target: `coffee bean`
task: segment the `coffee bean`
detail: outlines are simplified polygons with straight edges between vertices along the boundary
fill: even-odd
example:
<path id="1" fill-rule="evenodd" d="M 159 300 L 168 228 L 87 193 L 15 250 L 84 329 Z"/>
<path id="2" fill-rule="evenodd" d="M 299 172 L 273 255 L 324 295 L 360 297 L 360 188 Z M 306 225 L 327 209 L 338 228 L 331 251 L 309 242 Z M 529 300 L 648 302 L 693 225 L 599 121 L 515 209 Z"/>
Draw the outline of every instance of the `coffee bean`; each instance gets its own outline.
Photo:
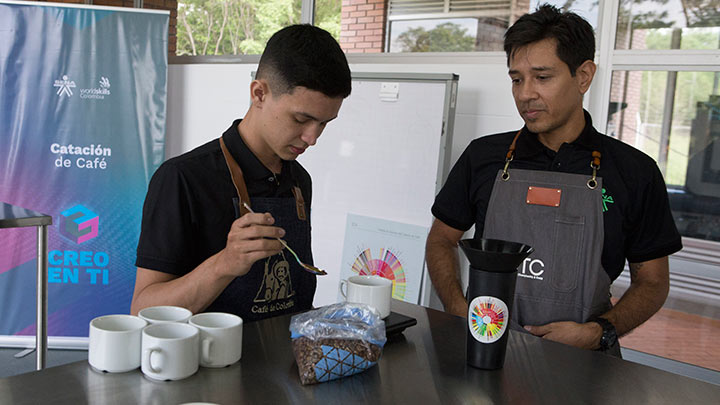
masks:
<path id="1" fill-rule="evenodd" d="M 292 340 L 293 350 L 298 367 L 300 378 L 302 384 L 314 384 L 319 382 L 316 375 L 315 368 L 316 364 L 323 358 L 323 353 L 322 346 L 328 346 L 348 352 L 355 355 L 361 357 L 369 362 L 377 362 L 382 351 L 381 347 L 366 341 L 355 339 L 335 339 L 329 338 L 314 340 L 304 337 L 300 337 Z M 338 377 L 330 377 L 333 379 Z"/>

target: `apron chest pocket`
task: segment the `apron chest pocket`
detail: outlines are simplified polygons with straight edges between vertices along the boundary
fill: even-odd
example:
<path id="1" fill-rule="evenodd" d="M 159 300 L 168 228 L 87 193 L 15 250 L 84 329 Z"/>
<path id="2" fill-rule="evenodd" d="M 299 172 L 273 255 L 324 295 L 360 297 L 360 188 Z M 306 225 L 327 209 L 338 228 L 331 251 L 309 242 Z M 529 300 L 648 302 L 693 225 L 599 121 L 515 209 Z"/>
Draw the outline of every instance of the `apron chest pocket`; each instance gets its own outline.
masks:
<path id="1" fill-rule="evenodd" d="M 586 270 L 580 268 L 583 256 L 585 217 L 556 216 L 555 220 L 554 229 L 554 238 L 555 244 L 553 248 L 553 270 L 551 274 L 551 284 L 556 291 L 563 292 L 572 292 L 577 286 L 579 273 Z"/>

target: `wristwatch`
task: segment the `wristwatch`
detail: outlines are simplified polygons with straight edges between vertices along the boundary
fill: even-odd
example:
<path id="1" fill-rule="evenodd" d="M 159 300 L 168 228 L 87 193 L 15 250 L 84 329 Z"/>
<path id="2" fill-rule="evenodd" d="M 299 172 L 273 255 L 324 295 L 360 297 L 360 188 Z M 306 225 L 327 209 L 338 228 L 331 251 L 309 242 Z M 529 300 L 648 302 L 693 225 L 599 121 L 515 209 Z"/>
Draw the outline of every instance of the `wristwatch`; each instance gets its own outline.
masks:
<path id="1" fill-rule="evenodd" d="M 615 345 L 617 341 L 617 335 L 616 330 L 613 324 L 605 318 L 598 317 L 591 320 L 592 322 L 596 322 L 601 326 L 603 331 L 600 340 L 599 344 L 602 351 L 607 351 L 611 347 Z"/>

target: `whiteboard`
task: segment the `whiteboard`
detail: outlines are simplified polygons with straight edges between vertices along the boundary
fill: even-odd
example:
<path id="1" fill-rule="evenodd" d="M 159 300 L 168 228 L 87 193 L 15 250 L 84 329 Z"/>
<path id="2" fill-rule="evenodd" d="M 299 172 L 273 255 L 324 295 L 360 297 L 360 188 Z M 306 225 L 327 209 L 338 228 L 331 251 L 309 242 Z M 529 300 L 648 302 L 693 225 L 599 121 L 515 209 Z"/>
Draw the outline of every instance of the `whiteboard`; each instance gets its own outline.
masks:
<path id="1" fill-rule="evenodd" d="M 328 272 L 327 276 L 319 277 L 314 306 L 336 303 L 347 215 L 355 214 L 430 228 L 432 221 L 431 207 L 436 194 L 447 176 L 458 78 L 455 74 L 353 73 L 352 94 L 344 101 L 337 119 L 329 123 L 315 146 L 309 149 L 298 159 L 311 175 L 313 180 L 312 213 L 312 247 L 315 264 Z M 423 278 L 423 289 L 419 303 L 427 304 L 429 292 L 425 290 L 428 283 L 424 268 L 406 269 L 415 273 L 411 276 Z M 380 89 L 397 88 L 397 100 L 383 101 Z"/>

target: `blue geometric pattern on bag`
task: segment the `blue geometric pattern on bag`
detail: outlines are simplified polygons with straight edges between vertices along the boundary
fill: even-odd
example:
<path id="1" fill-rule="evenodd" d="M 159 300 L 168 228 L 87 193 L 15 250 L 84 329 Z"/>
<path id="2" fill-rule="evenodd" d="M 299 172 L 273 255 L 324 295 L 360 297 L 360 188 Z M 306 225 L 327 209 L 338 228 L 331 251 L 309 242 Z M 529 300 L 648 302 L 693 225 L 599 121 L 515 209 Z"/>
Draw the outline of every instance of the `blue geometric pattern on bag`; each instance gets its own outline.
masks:
<path id="1" fill-rule="evenodd" d="M 361 372 L 376 364 L 376 362 L 370 362 L 363 358 L 347 351 L 330 346 L 321 345 L 323 356 L 315 365 L 315 371 L 317 382 L 324 382 L 351 375 Z"/>

